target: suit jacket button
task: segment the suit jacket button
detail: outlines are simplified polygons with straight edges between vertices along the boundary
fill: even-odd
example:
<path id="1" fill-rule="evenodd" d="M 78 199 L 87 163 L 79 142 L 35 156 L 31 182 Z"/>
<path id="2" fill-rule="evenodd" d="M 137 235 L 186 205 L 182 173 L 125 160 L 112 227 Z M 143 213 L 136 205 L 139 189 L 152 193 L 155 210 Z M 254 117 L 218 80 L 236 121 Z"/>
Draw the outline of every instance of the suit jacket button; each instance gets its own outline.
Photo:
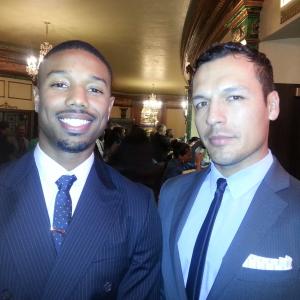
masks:
<path id="1" fill-rule="evenodd" d="M 108 282 L 108 280 L 103 286 L 104 290 L 106 293 L 110 293 L 112 289 L 112 282 Z"/>
<path id="2" fill-rule="evenodd" d="M 3 289 L 2 291 L 1 289 L 0 295 L 0 299 L 3 300 L 9 300 L 13 299 L 13 297 L 11 293 L 8 289 Z"/>

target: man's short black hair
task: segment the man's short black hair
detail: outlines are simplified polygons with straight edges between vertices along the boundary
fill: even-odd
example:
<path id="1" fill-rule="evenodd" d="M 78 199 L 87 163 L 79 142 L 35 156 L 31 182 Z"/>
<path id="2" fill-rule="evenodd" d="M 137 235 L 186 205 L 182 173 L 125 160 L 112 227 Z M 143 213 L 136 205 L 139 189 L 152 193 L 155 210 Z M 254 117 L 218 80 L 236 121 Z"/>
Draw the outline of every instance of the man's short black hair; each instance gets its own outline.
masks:
<path id="1" fill-rule="evenodd" d="M 173 152 L 174 158 L 179 158 L 179 156 L 183 156 L 184 155 L 190 150 L 190 146 L 186 143 L 182 142 L 177 142 L 174 147 Z"/>
<path id="2" fill-rule="evenodd" d="M 45 55 L 44 60 L 45 60 L 54 54 L 61 51 L 74 49 L 83 50 L 88 52 L 92 54 L 98 58 L 104 63 L 108 70 L 110 75 L 111 81 L 112 79 L 112 69 L 106 58 L 104 56 L 100 51 L 90 44 L 84 41 L 78 40 L 69 40 L 64 42 L 63 42 L 55 46 Z M 38 80 L 38 76 L 37 79 L 37 83 L 39 83 Z"/>
<path id="3" fill-rule="evenodd" d="M 236 42 L 228 42 L 226 43 L 216 44 L 200 55 L 196 62 L 195 68 L 196 72 L 200 67 L 202 65 L 208 62 L 216 60 L 216 59 L 225 57 L 229 55 L 240 55 L 244 57 L 254 64 L 257 77 L 262 86 L 263 92 L 265 99 L 269 93 L 275 90 L 273 79 L 273 69 L 270 61 L 265 54 L 258 51 L 249 47 Z"/>

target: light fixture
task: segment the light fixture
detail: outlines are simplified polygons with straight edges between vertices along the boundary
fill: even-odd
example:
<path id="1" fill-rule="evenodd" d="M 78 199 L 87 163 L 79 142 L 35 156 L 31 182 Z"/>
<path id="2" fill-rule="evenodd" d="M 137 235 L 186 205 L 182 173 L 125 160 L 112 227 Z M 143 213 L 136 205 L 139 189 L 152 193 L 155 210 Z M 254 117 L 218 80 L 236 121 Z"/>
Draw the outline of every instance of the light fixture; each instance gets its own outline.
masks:
<path id="1" fill-rule="evenodd" d="M 143 105 L 144 107 L 156 110 L 160 109 L 162 106 L 162 101 L 156 99 L 156 95 L 154 93 L 154 83 L 152 86 L 152 92 L 150 96 L 149 95 L 149 99 L 143 101 Z"/>
<path id="2" fill-rule="evenodd" d="M 184 112 L 184 116 L 187 117 L 187 112 L 188 104 L 188 100 L 184 100 L 181 102 L 181 106 Z"/>
<path id="3" fill-rule="evenodd" d="M 49 22 L 44 22 L 44 23 L 46 27 L 46 35 L 45 40 L 40 46 L 39 58 L 37 58 L 34 56 L 30 56 L 27 60 L 27 64 L 26 71 L 32 78 L 32 80 L 35 80 L 37 73 L 38 75 L 38 70 L 40 65 L 43 60 L 45 55 L 52 49 L 52 45 L 47 41 L 48 33 L 48 25 L 51 23 Z"/>
<path id="4" fill-rule="evenodd" d="M 243 45 L 247 45 L 247 43 L 246 39 L 244 39 L 239 42 Z"/>
<path id="5" fill-rule="evenodd" d="M 141 115 L 141 123 L 148 126 L 155 126 L 158 122 L 158 118 L 159 112 L 162 106 L 162 101 L 158 100 L 154 92 L 154 83 L 152 86 L 152 92 L 149 97 L 148 99 L 143 101 L 143 107 Z"/>
<path id="6" fill-rule="evenodd" d="M 185 86 L 185 96 L 183 100 L 181 102 L 181 107 L 182 107 L 185 120 L 185 123 L 187 123 L 188 108 L 189 104 L 188 100 L 189 98 L 189 86 Z"/>
<path id="7" fill-rule="evenodd" d="M 280 2 L 280 6 L 281 8 L 288 4 L 288 3 L 292 1 L 293 0 L 281 0 Z"/>

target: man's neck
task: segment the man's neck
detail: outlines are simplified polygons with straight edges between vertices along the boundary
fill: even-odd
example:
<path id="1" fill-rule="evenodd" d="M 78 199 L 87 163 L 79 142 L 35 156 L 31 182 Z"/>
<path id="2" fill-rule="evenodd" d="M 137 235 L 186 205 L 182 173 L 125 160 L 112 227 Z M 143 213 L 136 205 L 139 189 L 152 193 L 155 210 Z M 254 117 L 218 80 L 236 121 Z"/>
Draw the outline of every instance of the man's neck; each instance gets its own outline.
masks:
<path id="1" fill-rule="evenodd" d="M 93 152 L 94 147 L 81 152 L 75 153 L 68 152 L 64 151 L 51 151 L 48 149 L 44 149 L 46 148 L 42 146 L 44 145 L 39 144 L 41 150 L 65 169 L 69 171 L 74 169 L 90 157 Z"/>

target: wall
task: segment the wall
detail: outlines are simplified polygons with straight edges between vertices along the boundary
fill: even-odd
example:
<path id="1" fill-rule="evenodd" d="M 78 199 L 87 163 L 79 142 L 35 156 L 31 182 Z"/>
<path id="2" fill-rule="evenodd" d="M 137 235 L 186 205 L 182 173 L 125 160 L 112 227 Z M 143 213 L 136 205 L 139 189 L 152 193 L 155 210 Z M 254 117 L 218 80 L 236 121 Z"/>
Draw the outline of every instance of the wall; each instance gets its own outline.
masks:
<path id="1" fill-rule="evenodd" d="M 112 109 L 110 117 L 113 118 L 121 118 L 121 112 L 120 108 L 122 108 L 122 107 L 114 105 Z M 126 113 L 126 118 L 131 118 L 131 109 L 132 108 L 128 107 Z"/>
<path id="2" fill-rule="evenodd" d="M 274 69 L 274 79 L 280 98 L 280 113 L 278 119 L 270 124 L 269 145 L 272 152 L 279 160 L 286 170 L 293 175 L 300 179 L 300 163 L 299 159 L 300 145 L 300 124 L 298 114 L 300 106 L 300 98 L 296 96 L 296 88 L 300 88 L 300 74 L 299 70 L 300 62 L 300 15 L 299 13 L 284 23 L 280 25 L 280 9 L 279 0 L 265 0 L 261 14 L 260 31 L 260 39 L 259 50 L 265 53 L 271 61 Z"/>
<path id="3" fill-rule="evenodd" d="M 181 105 L 181 101 L 185 98 L 181 95 L 157 95 L 157 98 L 163 100 L 164 104 L 158 117 L 158 121 L 162 123 L 166 124 L 167 128 L 172 128 L 175 134 L 175 137 L 182 137 L 185 135 L 186 131 L 185 121 Z M 131 120 L 135 123 L 140 124 L 141 120 L 141 113 L 143 106 L 143 100 L 148 99 L 149 95 L 129 94 L 113 93 L 116 99 L 111 113 L 111 119 L 116 119 L 121 117 L 120 109 L 127 106 L 126 119 L 127 121 Z"/>
<path id="4" fill-rule="evenodd" d="M 192 111 L 192 117 L 191 132 L 191 137 L 196 137 L 194 136 L 198 137 L 199 135 L 196 127 L 195 120 L 195 111 L 193 106 Z"/>
<path id="5" fill-rule="evenodd" d="M 263 6 L 261 11 L 260 18 L 259 37 L 262 42 L 266 39 L 270 39 L 270 37 L 286 27 L 291 25 L 300 17 L 299 14 L 298 14 L 281 24 L 280 23 L 280 16 L 281 18 L 280 9 L 280 0 L 264 0 Z"/>
<path id="6" fill-rule="evenodd" d="M 260 39 L 259 50 L 268 56 L 272 63 L 274 71 L 274 81 L 277 83 L 282 83 L 295 84 L 300 83 L 300 74 L 299 70 L 300 62 L 300 13 L 297 14 L 281 24 L 280 23 L 281 14 L 280 1 L 278 0 L 265 0 L 261 11 L 260 20 L 259 37 Z"/>
<path id="7" fill-rule="evenodd" d="M 273 66 L 274 72 L 274 81 L 277 83 L 286 83 L 295 84 L 300 83 L 300 38 L 294 38 L 290 39 L 285 39 L 266 41 L 259 43 L 259 50 L 267 55 L 271 61 Z"/>
<path id="8" fill-rule="evenodd" d="M 180 138 L 184 136 L 186 132 L 186 128 L 183 110 L 180 108 L 167 108 L 166 113 L 166 124 L 167 128 L 169 128 L 173 129 L 174 137 L 176 138 Z"/>
<path id="9" fill-rule="evenodd" d="M 12 108 L 22 110 L 34 110 L 34 106 L 32 94 L 32 82 L 29 80 L 23 80 L 7 77 L 0 77 L 0 108 Z"/>

